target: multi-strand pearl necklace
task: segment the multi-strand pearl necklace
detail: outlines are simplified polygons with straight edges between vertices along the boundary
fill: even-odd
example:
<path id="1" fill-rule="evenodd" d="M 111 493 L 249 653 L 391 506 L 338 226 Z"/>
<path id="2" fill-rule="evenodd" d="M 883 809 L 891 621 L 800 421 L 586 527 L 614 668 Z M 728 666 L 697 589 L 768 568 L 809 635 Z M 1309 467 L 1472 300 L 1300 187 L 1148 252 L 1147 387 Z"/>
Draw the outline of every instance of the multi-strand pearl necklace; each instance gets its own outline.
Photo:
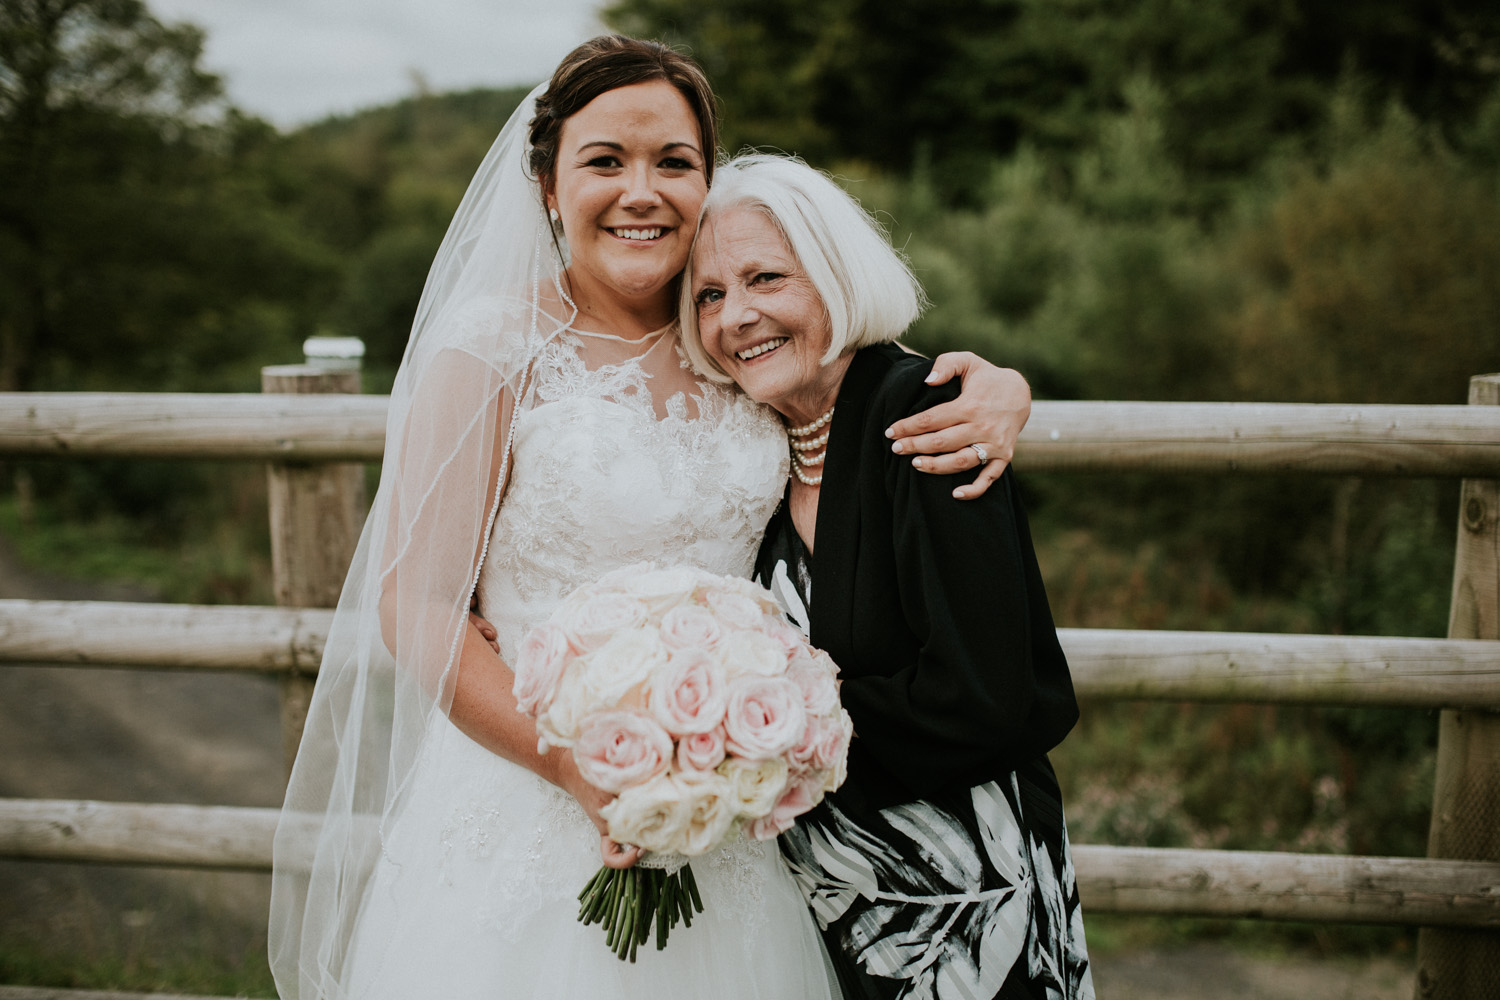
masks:
<path id="1" fill-rule="evenodd" d="M 802 470 L 822 465 L 826 457 L 829 434 L 826 430 L 815 438 L 811 436 L 827 425 L 832 417 L 835 408 L 831 407 L 820 418 L 806 425 L 786 429 L 793 459 L 792 469 L 798 480 L 807 486 L 817 486 L 822 482 L 823 475 L 811 476 Z"/>

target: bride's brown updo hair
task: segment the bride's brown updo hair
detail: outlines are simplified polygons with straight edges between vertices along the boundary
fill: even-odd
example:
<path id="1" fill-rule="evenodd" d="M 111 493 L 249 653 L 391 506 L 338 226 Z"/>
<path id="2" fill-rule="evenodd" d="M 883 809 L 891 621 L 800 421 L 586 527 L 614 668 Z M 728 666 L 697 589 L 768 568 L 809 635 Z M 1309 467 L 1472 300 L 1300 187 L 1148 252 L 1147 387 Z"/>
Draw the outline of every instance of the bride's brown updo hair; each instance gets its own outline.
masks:
<path id="1" fill-rule="evenodd" d="M 715 98 L 703 71 L 693 60 L 662 43 L 615 35 L 598 36 L 574 49 L 558 66 L 545 93 L 536 99 L 536 114 L 529 124 L 530 157 L 529 166 L 545 192 L 555 176 L 560 134 L 563 123 L 601 94 L 622 87 L 664 79 L 680 92 L 697 118 L 707 180 L 711 182 L 717 149 L 718 124 Z"/>

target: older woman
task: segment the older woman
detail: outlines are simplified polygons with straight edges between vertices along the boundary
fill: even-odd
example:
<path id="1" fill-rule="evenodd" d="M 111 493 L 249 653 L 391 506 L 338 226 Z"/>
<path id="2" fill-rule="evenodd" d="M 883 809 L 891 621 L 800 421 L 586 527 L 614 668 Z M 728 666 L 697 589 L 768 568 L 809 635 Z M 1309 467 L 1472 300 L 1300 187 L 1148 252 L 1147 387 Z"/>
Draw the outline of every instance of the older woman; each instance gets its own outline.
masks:
<path id="1" fill-rule="evenodd" d="M 1011 471 L 982 498 L 962 505 L 950 500 L 959 477 L 922 476 L 880 444 L 880 429 L 951 394 L 926 383 L 932 364 L 891 344 L 921 309 L 921 289 L 870 218 L 828 178 L 794 159 L 747 155 L 722 167 L 705 203 L 683 290 L 683 340 L 690 357 L 709 378 L 737 382 L 749 396 L 778 410 L 785 423 L 796 474 L 759 552 L 758 575 L 843 668 L 842 698 L 855 723 L 847 783 L 782 838 L 782 845 L 822 927 L 846 997 L 1092 997 L 1093 992 L 1058 786 L 1046 756 L 1076 722 L 1077 707 Z"/>

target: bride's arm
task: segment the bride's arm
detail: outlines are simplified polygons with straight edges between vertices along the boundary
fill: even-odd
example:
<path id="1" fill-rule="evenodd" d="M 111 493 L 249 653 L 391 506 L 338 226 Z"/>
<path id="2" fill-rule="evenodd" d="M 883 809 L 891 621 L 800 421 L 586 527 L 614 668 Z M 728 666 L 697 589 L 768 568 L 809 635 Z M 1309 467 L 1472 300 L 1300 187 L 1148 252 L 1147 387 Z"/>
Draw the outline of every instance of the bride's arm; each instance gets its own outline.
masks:
<path id="1" fill-rule="evenodd" d="M 897 422 L 887 431 L 894 453 L 914 456 L 913 465 L 922 472 L 946 474 L 972 469 L 980 464 L 979 454 L 970 445 L 979 445 L 990 459 L 972 484 L 954 490 L 954 497 L 965 500 L 980 497 L 998 479 L 1013 456 L 1016 442 L 1031 413 L 1031 388 L 1017 371 L 998 367 L 970 352 L 949 352 L 936 358 L 929 383 L 942 385 L 956 375 L 962 379 L 962 391 L 959 397 Z"/>
<path id="2" fill-rule="evenodd" d="M 640 849 L 616 843 L 607 836 L 607 825 L 598 812 L 615 797 L 588 784 L 580 774 L 570 751 L 555 748 L 544 754 L 537 753 L 538 737 L 534 719 L 519 711 L 513 691 L 514 675 L 470 616 L 460 654 L 449 717 L 460 730 L 490 751 L 529 769 L 576 798 L 600 831 L 602 860 L 610 867 L 627 868 L 639 860 Z"/>
<path id="3" fill-rule="evenodd" d="M 413 390 L 412 408 L 402 434 L 397 477 L 390 485 L 388 502 L 396 508 L 387 522 L 379 607 L 381 631 L 392 656 L 445 711 L 454 725 L 489 751 L 529 769 L 575 797 L 599 829 L 605 863 L 621 867 L 633 864 L 639 852 L 620 848 L 603 835 L 607 828 L 598 811 L 613 798 L 585 783 L 567 750 L 539 753 L 535 721 L 517 708 L 511 668 L 500 656 L 493 629 L 472 614 L 468 588 L 481 557 L 490 515 L 505 487 L 500 477 L 513 399 L 509 392 L 475 384 L 476 368 L 459 352 L 434 359 L 423 382 Z M 454 659 L 447 659 L 457 630 L 463 629 Z M 485 411 L 476 420 L 474 407 L 482 405 Z"/>

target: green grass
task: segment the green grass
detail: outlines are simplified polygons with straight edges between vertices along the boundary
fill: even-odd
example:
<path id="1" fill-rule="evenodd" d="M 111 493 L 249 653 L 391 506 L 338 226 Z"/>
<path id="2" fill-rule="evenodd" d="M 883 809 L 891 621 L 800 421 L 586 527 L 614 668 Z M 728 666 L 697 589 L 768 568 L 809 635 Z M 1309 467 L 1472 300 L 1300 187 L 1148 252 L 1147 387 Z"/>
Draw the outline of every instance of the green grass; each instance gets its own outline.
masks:
<path id="1" fill-rule="evenodd" d="M 32 942 L 0 941 L 0 985 L 230 997 L 273 998 L 277 996 L 263 947 L 233 963 L 219 953 L 176 948 L 144 952 L 139 946 L 103 947 L 90 953 L 58 949 Z"/>
<path id="2" fill-rule="evenodd" d="M 132 599 L 211 604 L 271 604 L 270 559 L 263 478 L 246 474 L 256 470 L 229 470 L 231 496 L 216 500 L 201 518 L 174 517 L 170 512 L 153 521 L 103 508 L 77 513 L 56 511 L 10 494 L 0 498 L 0 532 L 9 543 L 23 571 L 39 574 L 55 582 L 103 590 L 124 589 Z"/>

